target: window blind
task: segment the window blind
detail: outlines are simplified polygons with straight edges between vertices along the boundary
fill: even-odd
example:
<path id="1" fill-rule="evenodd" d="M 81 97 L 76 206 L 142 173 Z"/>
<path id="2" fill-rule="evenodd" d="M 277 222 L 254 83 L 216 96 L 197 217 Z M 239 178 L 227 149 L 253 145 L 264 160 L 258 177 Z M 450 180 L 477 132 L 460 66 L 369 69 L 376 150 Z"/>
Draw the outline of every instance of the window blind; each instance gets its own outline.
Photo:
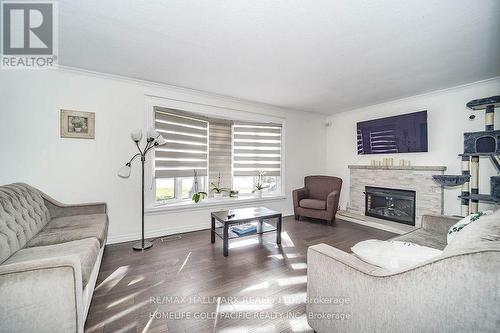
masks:
<path id="1" fill-rule="evenodd" d="M 154 169 L 156 178 L 189 177 L 194 175 L 194 170 L 196 170 L 198 176 L 207 176 L 208 152 L 208 122 L 204 120 L 182 115 L 162 109 L 155 109 L 155 128 L 166 140 L 166 144 L 155 149 L 155 164 Z"/>
<path id="2" fill-rule="evenodd" d="M 233 176 L 257 176 L 262 170 L 269 176 L 279 176 L 281 169 L 281 141 L 282 127 L 278 124 L 259 124 L 237 123 L 233 125 Z"/>
<path id="3" fill-rule="evenodd" d="M 217 179 L 220 173 L 221 179 L 221 187 L 232 188 L 232 122 L 218 119 L 209 119 L 209 183 L 217 183 Z"/>

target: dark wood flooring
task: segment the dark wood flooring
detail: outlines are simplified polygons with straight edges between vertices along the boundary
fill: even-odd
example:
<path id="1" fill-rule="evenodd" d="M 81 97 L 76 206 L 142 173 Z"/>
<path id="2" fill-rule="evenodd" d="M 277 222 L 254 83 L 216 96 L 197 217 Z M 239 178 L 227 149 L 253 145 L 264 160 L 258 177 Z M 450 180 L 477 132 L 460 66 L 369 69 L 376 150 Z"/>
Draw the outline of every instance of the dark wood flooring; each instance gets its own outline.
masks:
<path id="1" fill-rule="evenodd" d="M 181 239 L 166 241 L 156 240 L 153 248 L 144 252 L 132 251 L 133 242 L 111 245 L 106 248 L 85 328 L 85 332 L 232 332 L 312 332 L 305 319 L 306 268 L 306 253 L 309 246 L 323 242 L 348 252 L 356 242 L 368 239 L 388 239 L 395 234 L 339 220 L 332 227 L 315 221 L 296 221 L 291 217 L 284 217 L 281 248 L 276 246 L 274 233 L 231 240 L 228 258 L 222 256 L 222 240 L 217 237 L 215 245 L 210 243 L 210 231 L 206 230 L 183 234 Z"/>

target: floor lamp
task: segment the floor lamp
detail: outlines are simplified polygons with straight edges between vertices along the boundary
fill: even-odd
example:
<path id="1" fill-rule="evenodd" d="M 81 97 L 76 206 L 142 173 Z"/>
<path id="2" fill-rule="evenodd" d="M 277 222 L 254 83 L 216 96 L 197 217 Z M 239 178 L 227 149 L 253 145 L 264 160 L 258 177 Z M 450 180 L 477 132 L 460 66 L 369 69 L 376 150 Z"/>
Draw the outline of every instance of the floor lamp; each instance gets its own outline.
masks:
<path id="1" fill-rule="evenodd" d="M 144 196 L 145 198 L 144 189 L 144 174 L 145 162 L 147 153 L 157 147 L 166 143 L 166 140 L 159 134 L 154 130 L 149 131 L 145 146 L 141 150 L 139 144 L 142 139 L 142 130 L 136 130 L 131 133 L 131 137 L 135 144 L 139 152 L 132 157 L 124 166 L 120 168 L 118 172 L 118 176 L 122 178 L 129 178 L 131 173 L 131 164 L 136 158 L 140 157 L 142 169 L 142 233 L 141 242 L 135 244 L 133 247 L 134 250 L 143 250 L 148 249 L 152 247 L 153 243 L 149 241 L 145 241 L 144 236 Z"/>

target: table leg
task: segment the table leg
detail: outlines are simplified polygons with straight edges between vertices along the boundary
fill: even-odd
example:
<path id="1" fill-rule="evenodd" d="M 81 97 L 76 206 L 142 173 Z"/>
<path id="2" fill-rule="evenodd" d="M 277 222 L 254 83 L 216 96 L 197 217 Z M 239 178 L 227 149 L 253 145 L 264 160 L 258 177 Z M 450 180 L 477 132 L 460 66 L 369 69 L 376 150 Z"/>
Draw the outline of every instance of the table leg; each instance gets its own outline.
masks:
<path id="1" fill-rule="evenodd" d="M 278 245 L 281 244 L 281 239 L 282 221 L 282 216 L 281 214 L 278 218 L 277 224 L 276 237 L 276 242 Z"/>
<path id="2" fill-rule="evenodd" d="M 257 233 L 262 234 L 263 228 L 263 219 L 261 219 L 263 218 L 259 219 L 257 226 Z"/>
<path id="3" fill-rule="evenodd" d="M 224 223 L 223 240 L 223 254 L 224 256 L 228 256 L 228 243 L 229 239 L 228 238 L 228 227 L 229 227 L 227 223 Z"/>
<path id="4" fill-rule="evenodd" d="M 211 243 L 215 243 L 215 218 L 213 217 L 211 217 Z"/>

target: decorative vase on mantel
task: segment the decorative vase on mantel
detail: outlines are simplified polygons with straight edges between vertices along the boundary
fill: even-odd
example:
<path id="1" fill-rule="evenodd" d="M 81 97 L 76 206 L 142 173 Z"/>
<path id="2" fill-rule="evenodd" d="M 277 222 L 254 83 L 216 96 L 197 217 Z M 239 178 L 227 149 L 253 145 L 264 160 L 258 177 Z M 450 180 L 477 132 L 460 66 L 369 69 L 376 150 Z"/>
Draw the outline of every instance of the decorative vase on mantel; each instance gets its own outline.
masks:
<path id="1" fill-rule="evenodd" d="M 223 198 L 223 193 L 221 192 L 214 192 L 213 194 L 213 198 L 217 200 L 219 200 Z"/>

